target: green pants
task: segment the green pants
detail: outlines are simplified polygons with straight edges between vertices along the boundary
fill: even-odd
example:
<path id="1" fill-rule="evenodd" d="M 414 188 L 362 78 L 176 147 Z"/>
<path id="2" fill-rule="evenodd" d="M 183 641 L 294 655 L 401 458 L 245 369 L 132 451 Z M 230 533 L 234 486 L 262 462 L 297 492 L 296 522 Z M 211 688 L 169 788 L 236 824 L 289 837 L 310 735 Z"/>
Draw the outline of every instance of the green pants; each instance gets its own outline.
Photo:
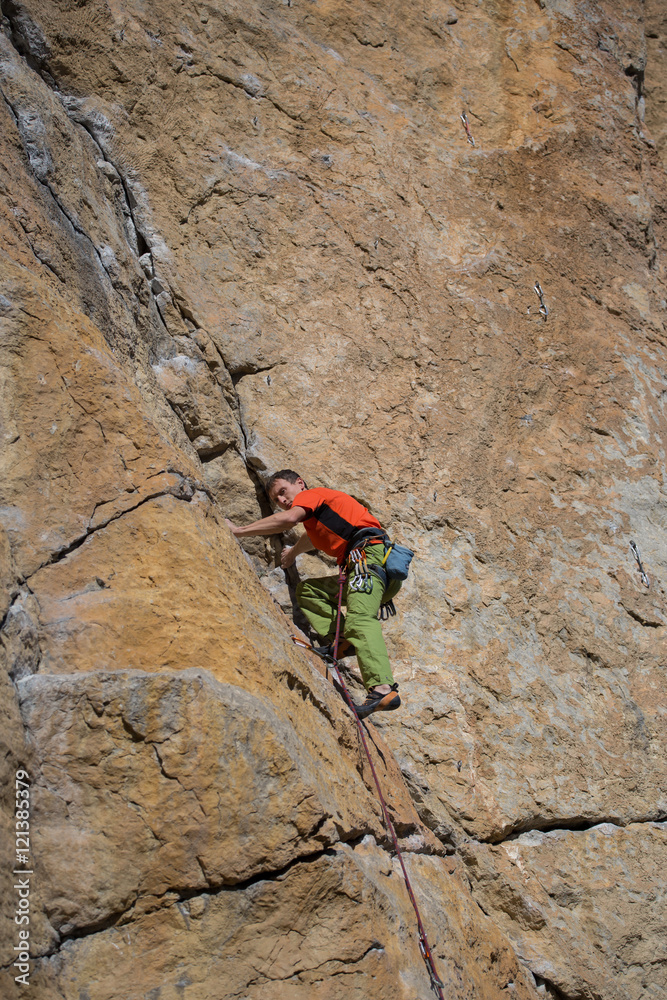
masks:
<path id="1" fill-rule="evenodd" d="M 343 601 L 348 612 L 341 619 L 341 634 L 354 645 L 360 670 L 365 687 L 369 689 L 380 684 L 393 684 L 393 677 L 381 628 L 377 615 L 381 603 L 393 598 L 401 588 L 401 581 L 390 580 L 385 591 L 379 577 L 372 573 L 373 586 L 371 594 L 350 590 L 346 582 L 343 592 Z M 298 583 L 296 594 L 299 606 L 312 626 L 324 642 L 333 642 L 335 635 L 339 587 L 338 576 L 310 579 Z M 374 564 L 380 564 L 383 553 L 382 546 L 369 546 L 366 551 L 368 565 L 371 572 Z"/>

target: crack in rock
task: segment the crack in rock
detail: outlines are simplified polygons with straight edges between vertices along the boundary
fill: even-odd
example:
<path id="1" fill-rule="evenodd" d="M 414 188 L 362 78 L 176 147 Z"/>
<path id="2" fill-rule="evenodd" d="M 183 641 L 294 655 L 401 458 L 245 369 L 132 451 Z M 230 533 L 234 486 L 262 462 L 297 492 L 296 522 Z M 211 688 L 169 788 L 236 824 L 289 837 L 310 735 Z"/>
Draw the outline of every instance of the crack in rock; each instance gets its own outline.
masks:
<path id="1" fill-rule="evenodd" d="M 89 527 L 85 533 L 55 552 L 35 569 L 26 579 L 28 580 L 43 568 L 58 563 L 84 544 L 94 533 L 106 527 L 111 523 L 124 515 L 133 511 L 147 503 L 160 497 L 170 496 L 189 503 L 200 489 L 210 495 L 210 491 L 205 487 L 190 477 L 178 474 L 172 474 L 177 481 L 168 487 L 161 486 L 144 494 L 134 502 L 131 498 L 124 504 L 123 509 L 114 512 L 105 517 L 99 518 L 95 524 L 95 514 L 99 507 L 107 506 L 109 501 L 95 506 Z M 126 500 L 126 496 L 120 496 L 116 499 Z M 166 474 L 156 474 L 163 478 Z"/>

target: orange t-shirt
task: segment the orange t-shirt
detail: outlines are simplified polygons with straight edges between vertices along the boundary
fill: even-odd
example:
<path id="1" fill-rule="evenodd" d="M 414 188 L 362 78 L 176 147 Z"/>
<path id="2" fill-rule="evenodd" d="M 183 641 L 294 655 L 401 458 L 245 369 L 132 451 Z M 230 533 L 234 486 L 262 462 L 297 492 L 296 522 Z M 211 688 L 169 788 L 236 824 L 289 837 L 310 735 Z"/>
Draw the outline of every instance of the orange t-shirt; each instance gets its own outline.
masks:
<path id="1" fill-rule="evenodd" d="M 294 498 L 293 504 L 306 510 L 307 516 L 303 523 L 308 536 L 317 549 L 337 558 L 339 565 L 344 561 L 346 550 L 352 536 L 361 528 L 372 527 L 382 529 L 378 520 L 360 503 L 350 496 L 342 492 L 326 488 L 316 488 L 303 491 Z"/>

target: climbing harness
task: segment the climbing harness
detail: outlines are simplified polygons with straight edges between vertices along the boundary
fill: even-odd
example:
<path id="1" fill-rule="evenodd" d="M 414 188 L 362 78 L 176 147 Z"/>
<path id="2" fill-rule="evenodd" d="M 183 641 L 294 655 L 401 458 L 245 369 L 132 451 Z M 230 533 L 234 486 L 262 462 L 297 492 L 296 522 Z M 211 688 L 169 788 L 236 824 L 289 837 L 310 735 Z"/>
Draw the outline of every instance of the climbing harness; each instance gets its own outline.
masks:
<path id="1" fill-rule="evenodd" d="M 364 729 L 351 696 L 338 667 L 337 652 L 340 639 L 340 632 L 344 586 L 346 575 L 345 569 L 341 567 L 339 574 L 339 586 L 337 616 L 335 637 L 333 645 L 333 653 L 322 657 L 335 672 L 338 685 L 348 705 L 352 711 L 366 757 L 368 761 L 380 803 L 386 827 L 390 835 L 402 872 L 408 895 L 416 916 L 420 950 L 428 971 L 431 988 L 439 1000 L 445 1000 L 443 991 L 444 986 L 438 974 L 435 960 L 428 941 L 418 906 L 399 845 L 395 829 L 389 815 L 375 767 L 368 746 Z M 298 645 L 316 652 L 314 647 L 297 636 L 292 636 L 293 641 Z"/>
<path id="2" fill-rule="evenodd" d="M 548 315 L 548 309 L 544 301 L 543 294 L 544 294 L 539 281 L 536 280 L 534 287 L 534 290 L 540 301 L 539 312 L 542 316 L 545 322 L 546 322 Z"/>
<path id="3" fill-rule="evenodd" d="M 463 111 L 460 116 L 461 121 L 465 130 L 468 142 L 475 148 L 475 141 L 472 135 L 467 115 L 465 111 Z"/>
<path id="4" fill-rule="evenodd" d="M 349 571 L 354 573 L 351 585 L 353 590 L 364 589 L 363 581 L 370 571 L 379 576 L 385 589 L 390 578 L 404 581 L 407 577 L 414 552 L 407 547 L 391 541 L 382 528 L 362 528 L 354 534 L 348 545 L 347 556 Z M 380 564 L 373 563 L 369 571 L 364 553 L 367 546 L 374 544 L 384 544 L 384 555 Z M 372 592 L 372 581 L 366 592 Z M 358 562 L 362 565 L 357 569 Z"/>
<path id="5" fill-rule="evenodd" d="M 638 548 L 635 542 L 631 540 L 629 544 L 632 552 L 635 558 L 639 568 L 641 580 L 646 588 L 650 588 L 650 581 L 644 569 Z"/>

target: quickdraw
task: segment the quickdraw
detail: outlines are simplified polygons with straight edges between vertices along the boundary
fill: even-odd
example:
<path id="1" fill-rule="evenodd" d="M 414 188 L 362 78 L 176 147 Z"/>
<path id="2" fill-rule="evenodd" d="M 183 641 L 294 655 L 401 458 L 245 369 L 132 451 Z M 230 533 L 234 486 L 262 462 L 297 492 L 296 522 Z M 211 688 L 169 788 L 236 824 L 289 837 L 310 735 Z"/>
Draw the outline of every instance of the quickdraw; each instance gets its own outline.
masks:
<path id="1" fill-rule="evenodd" d="M 535 281 L 534 290 L 540 301 L 539 312 L 542 316 L 545 322 L 548 316 L 548 309 L 544 301 L 544 294 L 539 281 Z"/>
<path id="2" fill-rule="evenodd" d="M 632 552 L 638 565 L 642 582 L 645 587 L 650 588 L 650 580 L 644 569 L 638 548 L 634 541 L 630 541 L 629 545 Z"/>
<path id="3" fill-rule="evenodd" d="M 373 583 L 372 576 L 368 568 L 367 558 L 364 548 L 355 548 L 349 554 L 347 563 L 348 579 L 348 587 L 353 591 L 357 592 L 372 593 Z"/>
<path id="4" fill-rule="evenodd" d="M 465 130 L 468 142 L 475 148 L 475 141 L 472 135 L 468 119 L 466 112 L 462 112 L 460 116 L 461 121 Z"/>
<path id="5" fill-rule="evenodd" d="M 377 617 L 382 621 L 386 620 L 390 617 L 396 617 L 396 609 L 392 599 L 388 601 L 383 602 L 380 606 Z"/>
<path id="6" fill-rule="evenodd" d="M 420 929 L 419 945 L 422 956 L 426 965 L 430 980 L 431 988 L 437 996 L 442 996 L 442 992 L 444 985 L 437 973 L 434 959 L 430 949 L 428 941 L 424 933 Z"/>

